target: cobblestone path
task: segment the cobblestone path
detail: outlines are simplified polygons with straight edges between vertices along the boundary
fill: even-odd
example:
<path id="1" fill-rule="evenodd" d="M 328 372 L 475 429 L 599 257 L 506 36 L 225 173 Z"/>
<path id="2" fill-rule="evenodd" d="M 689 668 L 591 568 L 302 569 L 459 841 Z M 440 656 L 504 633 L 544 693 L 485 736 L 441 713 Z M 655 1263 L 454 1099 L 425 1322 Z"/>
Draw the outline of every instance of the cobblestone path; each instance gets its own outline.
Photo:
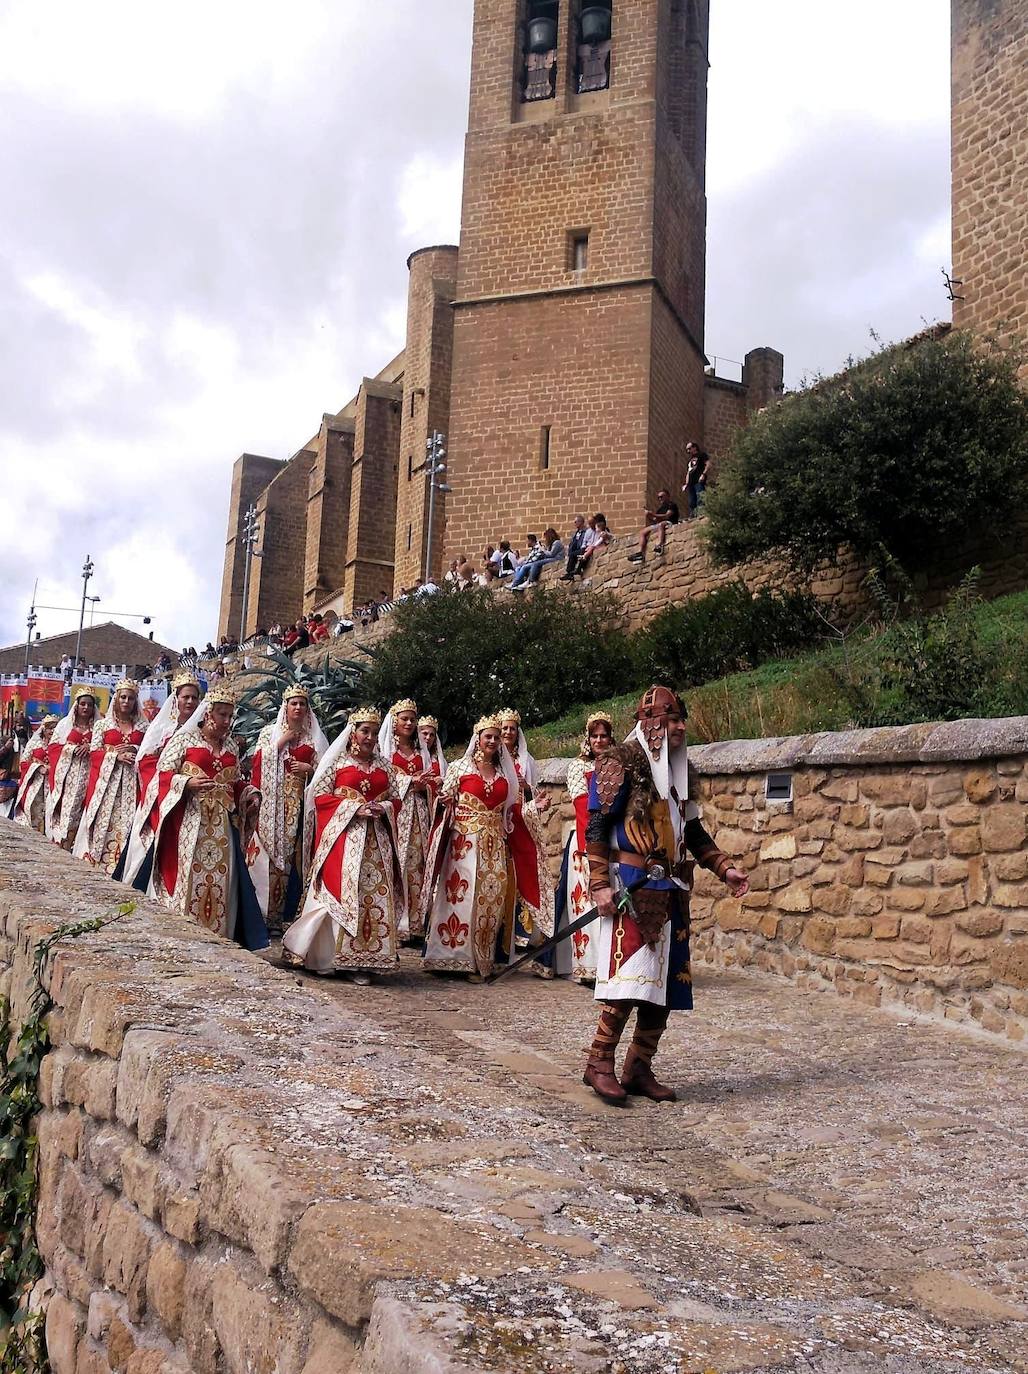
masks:
<path id="1" fill-rule="evenodd" d="M 370 988 L 303 977 L 353 1011 L 367 1012 L 370 1040 L 423 1055 L 438 1100 L 453 1107 L 453 1128 L 410 1144 L 411 1169 L 431 1171 L 433 1184 L 518 1228 L 545 1258 L 548 1272 L 512 1286 L 469 1276 L 415 1295 L 440 1302 L 440 1322 L 458 1299 L 469 1324 L 464 1342 L 471 1356 L 480 1332 L 481 1368 L 498 1367 L 496 1318 L 509 1318 L 512 1343 L 535 1325 L 538 1335 L 513 1368 L 644 1374 L 649 1371 L 815 1370 L 835 1374 L 1028 1371 L 1028 1060 L 1014 1048 L 939 1026 L 907 1021 L 754 975 L 699 972 L 695 1013 L 674 1015 L 658 1061 L 660 1075 L 680 1090 L 677 1105 L 634 1101 L 627 1110 L 606 1107 L 580 1084 L 582 1062 L 595 1020 L 591 995 L 579 987 L 517 975 L 492 989 L 427 975 L 407 952 L 399 974 Z M 485 1090 L 497 1102 L 494 1148 L 462 1139 L 460 1104 Z"/>

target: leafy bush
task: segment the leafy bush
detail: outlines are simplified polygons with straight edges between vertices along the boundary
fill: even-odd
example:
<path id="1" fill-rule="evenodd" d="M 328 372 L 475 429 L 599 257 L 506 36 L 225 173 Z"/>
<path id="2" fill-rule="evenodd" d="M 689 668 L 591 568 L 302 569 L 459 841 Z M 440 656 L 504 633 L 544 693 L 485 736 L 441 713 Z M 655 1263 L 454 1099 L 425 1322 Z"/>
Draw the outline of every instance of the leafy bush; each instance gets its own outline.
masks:
<path id="1" fill-rule="evenodd" d="M 365 686 L 369 697 L 384 707 L 404 696 L 414 697 L 420 709 L 437 715 L 453 738 L 466 738 L 479 715 L 505 704 L 516 706 L 527 725 L 557 717 L 573 702 L 592 699 L 602 691 L 622 690 L 632 682 L 627 638 L 615 632 L 616 603 L 604 596 L 569 598 L 559 590 L 543 589 L 521 595 L 478 589 L 444 592 L 403 602 L 393 611 L 394 631 L 382 644 L 366 651 L 373 657 Z"/>
<path id="2" fill-rule="evenodd" d="M 263 726 L 274 720 L 287 687 L 298 685 L 307 689 L 314 711 L 328 739 L 333 740 L 343 729 L 351 709 L 369 699 L 365 685 L 366 665 L 353 660 L 331 661 L 327 654 L 320 668 L 313 668 L 278 652 L 268 657 L 266 671 L 253 683 L 251 673 L 246 679 L 250 684 L 239 698 L 233 727 L 234 732 L 244 737 L 248 750 L 252 749 Z"/>
<path id="3" fill-rule="evenodd" d="M 1028 506 L 1028 397 L 1017 383 L 1019 357 L 962 334 L 882 350 L 835 379 L 821 379 L 758 415 L 737 437 L 732 455 L 722 464 L 719 483 L 706 497 L 710 549 L 717 560 L 731 564 L 771 553 L 807 572 L 847 543 L 872 561 L 888 555 L 909 571 L 929 565 L 933 555 L 984 529 L 1001 535 Z"/>
<path id="4" fill-rule="evenodd" d="M 733 582 L 701 598 L 668 607 L 633 638 L 638 681 L 662 681 L 684 689 L 757 666 L 769 659 L 786 656 L 819 641 L 826 628 L 812 596 L 804 591 L 774 592 L 765 588 L 753 595 L 741 581 Z"/>

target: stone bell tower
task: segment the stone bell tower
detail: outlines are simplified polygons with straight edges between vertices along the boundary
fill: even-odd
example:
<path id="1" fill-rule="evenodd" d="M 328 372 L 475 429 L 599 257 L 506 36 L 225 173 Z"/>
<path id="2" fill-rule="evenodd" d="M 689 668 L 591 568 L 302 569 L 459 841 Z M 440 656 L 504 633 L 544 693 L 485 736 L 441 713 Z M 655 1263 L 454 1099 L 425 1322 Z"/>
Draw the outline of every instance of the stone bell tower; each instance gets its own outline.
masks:
<path id="1" fill-rule="evenodd" d="M 705 254 L 705 151 L 709 0 L 475 0 L 469 131 L 466 142 L 461 243 L 455 302 L 445 555 L 477 555 L 486 541 L 507 535 L 516 544 L 552 522 L 565 532 L 573 512 L 603 510 L 617 534 L 637 527 L 660 486 L 682 482 L 686 441 L 702 433 Z"/>

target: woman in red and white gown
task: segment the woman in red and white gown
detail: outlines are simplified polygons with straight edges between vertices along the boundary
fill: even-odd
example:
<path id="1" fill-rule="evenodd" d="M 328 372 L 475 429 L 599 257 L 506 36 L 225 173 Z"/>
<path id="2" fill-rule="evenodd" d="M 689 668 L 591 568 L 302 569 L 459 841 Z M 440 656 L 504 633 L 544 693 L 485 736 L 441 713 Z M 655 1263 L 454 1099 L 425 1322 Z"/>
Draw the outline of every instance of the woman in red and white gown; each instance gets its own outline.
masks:
<path id="1" fill-rule="evenodd" d="M 310 706 L 308 692 L 301 686 L 292 686 L 285 692 L 276 720 L 260 731 L 254 754 L 251 782 L 261 795 L 256 827 L 246 846 L 246 862 L 264 918 L 272 931 L 277 932 L 295 917 L 303 896 L 303 835 L 304 795 L 319 762 L 329 750 L 328 742 Z"/>
<path id="2" fill-rule="evenodd" d="M 499 720 L 487 716 L 477 722 L 464 757 L 448 767 L 440 794 L 443 809 L 437 823 L 429 853 L 422 902 L 426 932 L 425 968 L 430 971 L 460 973 L 478 978 L 488 975 L 496 963 L 498 942 L 512 926 L 517 883 L 509 844 L 513 808 L 517 801 L 519 787 L 512 760 L 501 744 Z"/>
<path id="3" fill-rule="evenodd" d="M 235 817 L 248 818 L 257 807 L 258 795 L 241 776 L 237 748 L 230 734 L 235 701 L 226 688 L 214 684 L 192 721 L 174 734 L 161 753 L 157 766 L 158 786 L 157 814 L 154 830 L 154 861 L 149 894 L 171 911 L 253 951 L 268 947 L 269 939 L 243 859 Z"/>
<path id="4" fill-rule="evenodd" d="M 554 926 L 554 890 L 546 853 L 546 843 L 542 819 L 550 804 L 549 796 L 537 790 L 537 764 L 529 752 L 519 713 L 510 707 L 497 712 L 503 744 L 510 756 L 518 779 L 519 793 L 512 814 L 510 846 L 516 872 L 518 899 L 514 939 L 520 945 L 538 942 L 552 935 Z"/>
<path id="5" fill-rule="evenodd" d="M 128 842 L 139 797 L 135 767 L 137 752 L 147 730 L 147 722 L 140 708 L 138 683 L 127 678 L 116 685 L 106 715 L 94 725 L 91 740 L 90 766 L 85 805 L 73 852 L 111 876 L 118 865 L 123 849 Z"/>
<path id="6" fill-rule="evenodd" d="M 168 696 L 149 725 L 137 753 L 136 770 L 140 800 L 135 812 L 130 836 L 122 862 L 114 876 L 144 892 L 148 890 L 151 874 L 154 827 L 156 823 L 159 782 L 157 767 L 162 750 L 176 732 L 190 722 L 199 725 L 200 689 L 199 679 L 189 671 L 174 676 Z"/>
<path id="7" fill-rule="evenodd" d="M 68 850 L 73 848 L 83 811 L 90 768 L 90 744 L 97 711 L 97 697 L 87 688 L 80 688 L 73 697 L 70 711 L 56 727 L 48 749 L 49 782 L 46 806 L 46 833 L 53 842 Z"/>
<path id="8" fill-rule="evenodd" d="M 422 747 L 430 760 L 430 771 L 436 782 L 436 795 L 446 773 L 447 767 L 445 756 L 439 740 L 439 726 L 437 718 L 431 715 L 425 715 L 418 720 L 418 732 Z"/>
<path id="9" fill-rule="evenodd" d="M 393 764 L 399 806 L 397 817 L 397 842 L 407 901 L 400 923 L 400 940 L 421 942 L 424 932 L 420 902 L 430 838 L 435 795 L 442 779 L 432 770 L 432 760 L 419 735 L 417 707 L 413 700 L 406 699 L 396 703 L 387 714 L 379 731 L 378 746 L 380 756 Z"/>
<path id="10" fill-rule="evenodd" d="M 589 814 L 589 785 L 593 775 L 596 758 L 610 749 L 613 743 L 613 720 L 606 712 L 595 712 L 588 717 L 579 756 L 569 763 L 566 788 L 574 810 L 574 823 L 566 841 L 556 897 L 555 929 L 559 930 L 585 914 L 594 904 L 589 894 L 589 871 L 585 835 Z M 539 971 L 551 967 L 558 976 L 591 985 L 596 981 L 598 921 L 580 931 L 559 946 L 548 959 L 539 961 Z"/>
<path id="11" fill-rule="evenodd" d="M 19 785 L 12 813 L 15 822 L 41 833 L 45 833 L 45 824 L 49 766 L 48 747 L 60 718 L 55 715 L 47 714 L 23 750 Z"/>
<path id="12" fill-rule="evenodd" d="M 398 805 L 394 768 L 376 750 L 381 717 L 374 708 L 361 708 L 351 713 L 346 729 L 325 755 L 308 790 L 304 853 L 310 855 L 308 892 L 301 914 L 283 939 L 283 961 L 322 974 L 347 973 L 355 983 L 369 984 L 374 974 L 393 971 L 399 958 L 399 922 L 406 903 L 394 824 Z"/>

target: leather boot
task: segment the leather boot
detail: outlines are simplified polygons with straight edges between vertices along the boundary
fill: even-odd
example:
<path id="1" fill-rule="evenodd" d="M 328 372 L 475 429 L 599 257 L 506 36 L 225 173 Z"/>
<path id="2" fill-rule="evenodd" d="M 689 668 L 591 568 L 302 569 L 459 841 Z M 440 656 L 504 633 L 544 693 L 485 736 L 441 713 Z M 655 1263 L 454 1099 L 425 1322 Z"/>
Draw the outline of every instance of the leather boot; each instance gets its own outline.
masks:
<path id="1" fill-rule="evenodd" d="M 639 1057 L 634 1047 L 630 1045 L 625 1058 L 621 1079 L 621 1085 L 626 1094 L 643 1096 L 657 1102 L 676 1101 L 677 1095 L 674 1089 L 657 1081 L 649 1063 Z"/>
<path id="2" fill-rule="evenodd" d="M 590 1059 L 587 1063 L 582 1081 L 588 1086 L 603 1100 L 612 1105 L 625 1106 L 627 1102 L 627 1094 L 615 1074 L 613 1057 L 604 1060 Z"/>

